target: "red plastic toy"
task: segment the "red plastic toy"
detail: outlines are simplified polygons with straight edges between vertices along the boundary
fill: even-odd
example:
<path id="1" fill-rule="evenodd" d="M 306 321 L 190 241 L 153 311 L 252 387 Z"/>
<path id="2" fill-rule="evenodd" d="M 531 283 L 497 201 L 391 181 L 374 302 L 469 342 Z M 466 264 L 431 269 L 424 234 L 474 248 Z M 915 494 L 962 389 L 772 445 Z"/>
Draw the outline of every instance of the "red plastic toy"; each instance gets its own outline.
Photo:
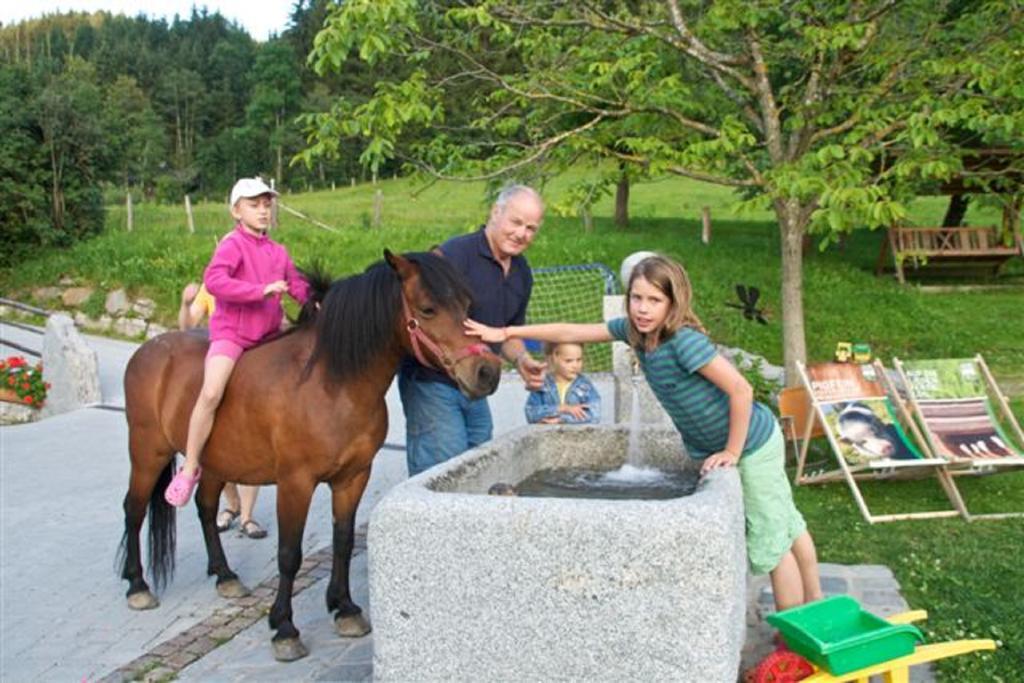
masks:
<path id="1" fill-rule="evenodd" d="M 806 659 L 786 648 L 780 647 L 767 656 L 751 671 L 745 677 L 745 683 L 793 683 L 800 681 L 814 673 L 815 669 Z"/>

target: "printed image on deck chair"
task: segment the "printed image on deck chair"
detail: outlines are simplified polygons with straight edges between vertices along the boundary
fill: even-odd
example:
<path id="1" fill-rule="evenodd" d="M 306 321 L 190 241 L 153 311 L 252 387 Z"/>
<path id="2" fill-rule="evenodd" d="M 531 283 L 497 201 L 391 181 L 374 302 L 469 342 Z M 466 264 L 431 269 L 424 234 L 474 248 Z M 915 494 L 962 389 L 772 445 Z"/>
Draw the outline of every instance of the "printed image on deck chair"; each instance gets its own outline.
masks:
<path id="1" fill-rule="evenodd" d="M 809 438 L 803 441 L 797 463 L 796 485 L 846 480 L 865 520 L 871 523 L 901 520 L 967 516 L 966 509 L 942 458 L 930 457 L 923 445 L 923 436 L 901 402 L 892 400 L 893 394 L 881 363 L 872 364 L 826 363 L 798 367 L 819 424 L 824 425 L 824 431 L 839 468 L 811 475 L 804 474 Z M 867 479 L 903 479 L 935 476 L 954 508 L 945 510 L 934 510 L 877 515 L 871 512 L 856 482 Z"/>
<path id="2" fill-rule="evenodd" d="M 893 363 L 908 393 L 909 401 L 922 426 L 930 454 L 949 460 L 949 472 L 956 477 L 969 475 L 988 474 L 1012 468 L 1024 467 L 1024 435 L 1003 394 L 997 385 L 983 358 L 979 355 L 974 358 L 902 361 L 895 357 Z M 1010 513 L 972 514 L 971 518 L 1000 518 L 1024 515 L 1024 511 Z"/>

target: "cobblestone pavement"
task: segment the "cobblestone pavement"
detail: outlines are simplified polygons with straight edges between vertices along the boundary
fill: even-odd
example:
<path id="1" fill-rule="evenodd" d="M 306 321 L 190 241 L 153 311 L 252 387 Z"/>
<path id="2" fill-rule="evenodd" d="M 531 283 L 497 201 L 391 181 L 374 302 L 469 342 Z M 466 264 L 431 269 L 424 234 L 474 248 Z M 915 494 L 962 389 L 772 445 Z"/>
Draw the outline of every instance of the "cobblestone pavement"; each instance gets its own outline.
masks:
<path id="1" fill-rule="evenodd" d="M 101 683 L 118 683 L 122 681 L 149 680 L 156 681 L 181 678 L 183 670 L 252 627 L 263 632 L 262 644 L 269 656 L 270 631 L 257 627 L 264 622 L 276 595 L 277 581 L 276 577 L 264 581 L 252 589 L 251 596 L 224 600 L 223 606 L 217 607 L 212 614 L 188 629 L 165 641 L 100 679 Z M 326 547 L 305 558 L 296 577 L 293 596 L 299 595 L 315 584 L 330 576 L 332 564 L 331 548 Z M 354 553 L 355 558 L 365 553 L 365 534 L 356 537 Z M 211 677 L 202 673 L 211 667 L 199 665 L 190 673 L 208 681 Z M 238 671 L 239 678 L 254 679 L 254 673 L 248 666 L 245 671 Z M 320 609 L 320 617 L 330 622 L 325 610 Z M 236 667 L 244 663 L 235 661 L 230 665 Z M 255 675 L 256 679 L 262 680 L 264 676 Z M 291 667 L 279 667 L 283 670 Z"/>

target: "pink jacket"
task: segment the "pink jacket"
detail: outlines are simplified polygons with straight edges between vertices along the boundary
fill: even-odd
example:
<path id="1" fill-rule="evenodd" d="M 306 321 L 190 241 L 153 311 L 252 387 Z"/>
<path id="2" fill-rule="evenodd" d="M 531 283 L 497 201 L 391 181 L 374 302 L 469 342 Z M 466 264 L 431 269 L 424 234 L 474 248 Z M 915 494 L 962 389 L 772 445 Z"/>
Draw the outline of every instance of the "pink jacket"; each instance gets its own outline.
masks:
<path id="1" fill-rule="evenodd" d="M 204 274 L 205 286 L 215 299 L 216 307 L 209 324 L 211 341 L 231 340 L 245 348 L 250 348 L 278 330 L 283 317 L 280 293 L 266 298 L 262 292 L 266 285 L 282 279 L 287 283 L 289 295 L 301 304 L 306 302 L 309 292 L 308 284 L 299 274 L 285 248 L 264 235 L 256 236 L 249 233 L 240 225 L 219 243 Z"/>

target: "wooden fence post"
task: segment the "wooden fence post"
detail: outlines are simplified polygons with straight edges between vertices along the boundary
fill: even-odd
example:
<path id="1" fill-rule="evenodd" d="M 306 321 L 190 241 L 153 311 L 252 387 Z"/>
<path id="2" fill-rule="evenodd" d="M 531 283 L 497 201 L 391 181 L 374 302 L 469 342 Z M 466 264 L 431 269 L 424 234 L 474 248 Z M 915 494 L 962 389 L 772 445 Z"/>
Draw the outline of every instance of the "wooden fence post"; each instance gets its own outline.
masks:
<path id="1" fill-rule="evenodd" d="M 702 209 L 702 228 L 701 239 L 704 244 L 709 244 L 711 239 L 711 220 L 710 207 L 704 206 Z"/>
<path id="2" fill-rule="evenodd" d="M 374 199 L 373 222 L 373 228 L 380 228 L 382 215 L 382 190 L 378 188 L 375 192 Z"/>
<path id="3" fill-rule="evenodd" d="M 130 192 L 128 192 L 126 198 L 126 220 L 127 232 L 132 232 L 133 228 L 133 209 L 132 196 Z"/>
<path id="4" fill-rule="evenodd" d="M 189 196 L 186 194 L 184 199 L 185 203 L 185 207 L 187 216 L 187 221 L 188 229 L 190 234 L 194 234 L 195 230 L 194 225 L 193 213 L 191 204 Z"/>

